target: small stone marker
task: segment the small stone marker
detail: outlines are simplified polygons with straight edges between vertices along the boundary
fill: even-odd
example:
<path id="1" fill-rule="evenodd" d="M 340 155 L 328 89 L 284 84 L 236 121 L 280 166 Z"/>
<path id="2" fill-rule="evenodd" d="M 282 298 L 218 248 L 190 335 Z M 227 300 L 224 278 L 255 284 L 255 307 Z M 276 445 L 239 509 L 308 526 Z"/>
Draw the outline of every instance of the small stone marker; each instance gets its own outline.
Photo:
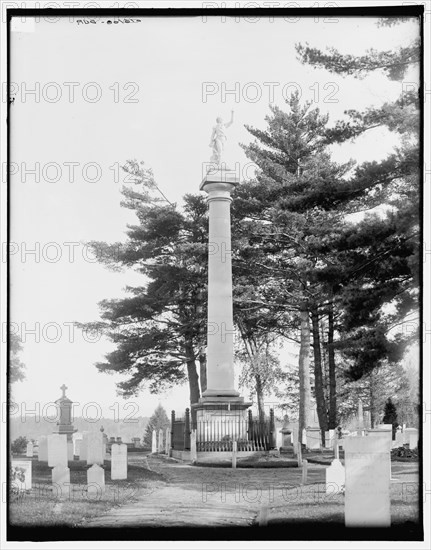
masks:
<path id="1" fill-rule="evenodd" d="M 33 448 L 33 444 L 31 441 L 27 443 L 26 452 L 26 457 L 28 458 L 32 458 L 33 456 L 34 446 Z"/>
<path id="2" fill-rule="evenodd" d="M 158 451 L 159 453 L 163 453 L 164 451 L 163 430 L 164 429 L 159 429 L 158 438 Z"/>
<path id="3" fill-rule="evenodd" d="M 99 430 L 98 432 L 89 433 L 87 439 L 87 465 L 99 464 L 103 465 L 104 461 L 103 448 L 103 438 L 102 434 Z"/>
<path id="4" fill-rule="evenodd" d="M 127 479 L 127 445 L 123 444 L 113 444 L 111 448 L 111 480 L 120 480 Z"/>
<path id="5" fill-rule="evenodd" d="M 232 468 L 235 469 L 236 469 L 237 457 L 237 441 L 233 441 L 232 460 Z"/>
<path id="6" fill-rule="evenodd" d="M 46 436 L 40 436 L 38 442 L 38 461 L 45 462 L 49 461 L 48 460 L 48 449 L 47 445 L 48 445 Z"/>
<path id="7" fill-rule="evenodd" d="M 47 440 L 48 442 L 48 466 L 52 467 L 59 466 L 67 467 L 68 462 L 67 449 L 67 435 L 53 434 L 48 436 Z"/>
<path id="8" fill-rule="evenodd" d="M 345 469 L 339 459 L 334 459 L 332 463 L 326 470 L 326 494 L 336 494 L 340 493 L 344 491 L 345 481 Z"/>
<path id="9" fill-rule="evenodd" d="M 157 434 L 156 430 L 153 430 L 152 433 L 152 453 L 157 453 Z"/>
<path id="10" fill-rule="evenodd" d="M 390 454 L 391 440 L 386 437 L 357 437 L 348 437 L 344 439 L 345 461 L 345 527 L 390 527 L 391 523 L 390 508 L 390 479 L 391 475 L 390 464 Z"/>
<path id="11" fill-rule="evenodd" d="M 70 492 L 70 469 L 66 466 L 60 465 L 56 465 L 52 470 L 52 479 L 53 491 L 56 491 L 59 498 L 68 496 Z"/>
<path id="12" fill-rule="evenodd" d="M 192 463 L 196 463 L 197 461 L 197 447 L 196 430 L 192 430 L 191 433 L 190 446 L 191 444 L 191 459 Z"/>
<path id="13" fill-rule="evenodd" d="M 90 500 L 100 500 L 103 496 L 105 492 L 105 472 L 103 468 L 97 464 L 93 464 L 87 471 L 87 495 Z M 111 476 L 112 479 L 112 473 Z"/>
<path id="14" fill-rule="evenodd" d="M 12 460 L 11 463 L 12 473 L 12 477 L 11 484 L 20 490 L 31 490 L 32 486 L 32 461 L 26 460 L 19 461 L 17 460 Z"/>

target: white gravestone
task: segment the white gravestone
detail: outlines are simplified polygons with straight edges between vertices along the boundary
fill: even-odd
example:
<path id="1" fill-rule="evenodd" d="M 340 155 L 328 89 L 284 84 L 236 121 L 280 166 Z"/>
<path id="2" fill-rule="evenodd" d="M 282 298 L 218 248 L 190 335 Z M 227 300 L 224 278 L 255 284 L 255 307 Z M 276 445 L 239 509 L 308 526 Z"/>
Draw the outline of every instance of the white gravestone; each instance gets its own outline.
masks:
<path id="1" fill-rule="evenodd" d="M 89 433 L 87 432 L 83 432 L 83 434 L 80 447 L 80 451 L 79 460 L 85 461 L 87 460 L 88 448 L 88 437 Z"/>
<path id="2" fill-rule="evenodd" d="M 113 444 L 111 448 L 111 480 L 118 480 L 127 479 L 127 445 L 123 444 Z"/>
<path id="3" fill-rule="evenodd" d="M 63 434 L 53 434 L 48 436 L 47 440 L 48 442 L 48 466 L 52 467 L 59 466 L 67 467 L 68 462 L 67 449 L 67 436 Z"/>
<path id="4" fill-rule="evenodd" d="M 67 444 L 67 449 L 68 461 L 73 461 L 74 457 L 74 449 L 73 441 L 71 440 L 69 441 L 68 439 Z"/>
<path id="5" fill-rule="evenodd" d="M 157 453 L 157 435 L 156 430 L 153 430 L 152 435 L 152 453 Z"/>
<path id="6" fill-rule="evenodd" d="M 27 443 L 26 452 L 26 456 L 27 458 L 31 458 L 33 457 L 33 453 L 34 449 L 32 441 Z"/>
<path id="7" fill-rule="evenodd" d="M 103 437 L 101 432 L 94 432 L 88 434 L 87 441 L 87 465 L 98 464 L 103 465 L 104 461 L 103 446 Z"/>
<path id="8" fill-rule="evenodd" d="M 52 470 L 52 477 L 53 493 L 55 490 L 57 497 L 67 497 L 70 492 L 70 469 L 66 466 L 60 465 L 56 465 Z"/>
<path id="9" fill-rule="evenodd" d="M 90 500 L 100 500 L 103 496 L 105 492 L 105 472 L 103 468 L 96 463 L 87 470 L 87 495 Z"/>
<path id="10" fill-rule="evenodd" d="M 334 459 L 331 464 L 326 470 L 326 494 L 338 494 L 344 491 L 345 481 L 345 469 L 339 459 Z"/>
<path id="11" fill-rule="evenodd" d="M 325 432 L 325 448 L 333 449 L 334 446 L 335 430 L 333 429 L 330 430 Z"/>
<path id="12" fill-rule="evenodd" d="M 48 449 L 47 445 L 48 445 L 46 436 L 41 436 L 38 441 L 39 445 L 38 446 L 38 461 L 47 462 L 48 460 Z"/>
<path id="13" fill-rule="evenodd" d="M 25 461 L 11 460 L 12 478 L 11 482 L 12 486 L 17 488 L 21 491 L 26 490 L 31 490 L 32 486 L 32 461 Z"/>
<path id="14" fill-rule="evenodd" d="M 409 444 L 409 449 L 413 449 L 417 448 L 418 444 L 418 440 L 419 434 L 418 430 L 415 428 L 406 428 L 404 431 L 404 444 Z"/>
<path id="15" fill-rule="evenodd" d="M 345 461 L 345 527 L 390 527 L 391 523 L 390 508 L 390 480 L 391 476 L 390 461 L 390 452 L 391 441 L 385 437 L 362 437 L 348 437 L 344 439 Z"/>
<path id="16" fill-rule="evenodd" d="M 306 441 L 307 441 L 306 445 L 308 449 L 312 450 L 316 450 L 320 449 L 321 443 L 321 433 L 320 428 L 307 428 L 306 433 Z"/>
<path id="17" fill-rule="evenodd" d="M 80 456 L 80 447 L 82 440 L 83 434 L 79 432 L 75 432 L 72 436 L 73 446 L 73 452 L 74 456 Z"/>
<path id="18" fill-rule="evenodd" d="M 159 453 L 163 453 L 164 451 L 163 430 L 164 429 L 160 429 L 159 431 L 158 444 L 158 451 Z"/>

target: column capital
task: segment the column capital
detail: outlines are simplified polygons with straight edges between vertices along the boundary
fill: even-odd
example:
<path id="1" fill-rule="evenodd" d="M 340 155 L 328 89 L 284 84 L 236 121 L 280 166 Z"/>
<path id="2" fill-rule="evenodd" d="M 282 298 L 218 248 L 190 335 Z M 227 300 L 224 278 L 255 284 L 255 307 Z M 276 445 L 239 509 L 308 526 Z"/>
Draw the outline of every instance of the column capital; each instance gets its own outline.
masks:
<path id="1" fill-rule="evenodd" d="M 234 188 L 239 184 L 240 180 L 239 176 L 235 171 L 222 168 L 214 169 L 209 170 L 203 179 L 199 188 L 201 191 L 205 191 L 209 194 L 215 195 L 215 192 L 220 193 L 220 199 L 224 196 L 229 197 Z"/>

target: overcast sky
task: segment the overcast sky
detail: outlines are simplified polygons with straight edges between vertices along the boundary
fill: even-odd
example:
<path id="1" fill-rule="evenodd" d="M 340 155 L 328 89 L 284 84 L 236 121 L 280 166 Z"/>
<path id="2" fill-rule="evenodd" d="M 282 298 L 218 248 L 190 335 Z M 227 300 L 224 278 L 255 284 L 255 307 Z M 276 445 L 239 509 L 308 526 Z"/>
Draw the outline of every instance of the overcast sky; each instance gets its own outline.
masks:
<path id="1" fill-rule="evenodd" d="M 59 387 L 66 382 L 69 398 L 82 404 L 97 401 L 103 416 L 112 416 L 116 407 L 122 417 L 131 411 L 116 394 L 115 384 L 122 378 L 99 373 L 93 365 L 114 347 L 107 339 L 89 343 L 81 332 L 70 325 L 75 321 L 88 322 L 99 318 L 98 301 L 124 296 L 124 286 L 142 284 L 142 277 L 132 272 L 112 273 L 97 263 L 82 244 L 89 240 L 124 241 L 126 225 L 135 221 L 132 213 L 120 207 L 122 175 L 118 167 L 131 157 L 143 161 L 153 169 L 158 183 L 170 200 L 180 202 L 184 193 L 198 193 L 203 164 L 210 156 L 209 139 L 217 114 L 229 119 L 231 109 L 235 109 L 235 123 L 228 131 L 228 160 L 243 167 L 248 163 L 238 143 L 249 143 L 250 137 L 243 124 L 264 128 L 270 101 L 283 107 L 283 94 L 300 88 L 303 100 L 311 100 L 334 121 L 347 109 L 362 109 L 396 99 L 403 85 L 376 74 L 360 80 L 339 77 L 298 63 L 294 44 L 307 42 L 319 48 L 334 47 L 345 53 L 361 55 L 368 49 L 393 49 L 407 44 L 419 31 L 415 22 L 390 28 L 377 28 L 375 18 L 340 18 L 336 21 L 315 21 L 312 17 L 293 22 L 265 18 L 253 23 L 238 19 L 198 18 L 153 18 L 139 22 L 109 24 L 107 17 L 87 26 L 65 18 L 57 22 L 17 23 L 11 37 L 11 78 L 15 101 L 11 108 L 11 155 L 12 167 L 10 237 L 12 245 L 10 314 L 13 329 L 36 330 L 39 341 L 31 333 L 25 338 L 21 358 L 26 365 L 26 381 L 14 385 L 13 398 L 31 408 L 36 400 L 43 406 L 61 396 Z M 379 129 L 344 147 L 334 149 L 334 159 L 341 161 L 353 158 L 358 161 L 382 159 L 397 142 L 387 133 Z M 187 385 L 157 397 L 144 391 L 136 401 L 136 415 L 150 415 L 159 401 L 168 409 L 183 410 L 188 403 Z M 417 74 L 409 74 L 404 85 L 417 85 Z M 25 172 L 35 168 L 37 176 Z M 237 93 L 223 93 L 236 88 Z"/>

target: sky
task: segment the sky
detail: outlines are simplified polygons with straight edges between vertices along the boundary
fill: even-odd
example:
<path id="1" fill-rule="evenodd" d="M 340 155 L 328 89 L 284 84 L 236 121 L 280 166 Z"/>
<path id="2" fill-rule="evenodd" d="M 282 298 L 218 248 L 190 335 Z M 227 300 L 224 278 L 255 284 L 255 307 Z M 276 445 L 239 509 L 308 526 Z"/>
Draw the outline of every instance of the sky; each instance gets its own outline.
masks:
<path id="1" fill-rule="evenodd" d="M 11 38 L 11 85 L 15 100 L 10 113 L 11 145 L 10 238 L 11 242 L 10 321 L 24 344 L 21 359 L 26 365 L 26 380 L 13 385 L 13 398 L 23 411 L 47 410 L 48 404 L 61 396 L 60 386 L 65 382 L 69 398 L 81 404 L 74 409 L 77 416 L 90 409 L 95 416 L 126 416 L 133 409 L 135 416 L 149 416 L 159 402 L 168 410 L 183 411 L 189 401 L 187 385 L 156 396 L 146 391 L 127 401 L 116 395 L 116 384 L 122 377 L 98 372 L 94 364 L 115 347 L 103 337 L 94 342 L 72 323 L 98 320 L 100 300 L 125 296 L 124 287 L 143 284 L 142 276 L 131 271 L 111 272 L 98 263 L 84 243 L 94 240 L 110 242 L 124 241 L 127 224 L 136 222 L 133 213 L 120 206 L 123 176 L 119 167 L 128 159 L 142 160 L 153 170 L 158 185 L 170 200 L 180 203 L 184 193 L 199 193 L 202 171 L 211 154 L 209 139 L 217 115 L 227 120 L 234 109 L 234 124 L 228 129 L 227 160 L 246 178 L 249 164 L 239 144 L 252 140 L 244 124 L 264 129 L 270 103 L 284 107 L 284 95 L 299 89 L 302 101 L 311 101 L 334 122 L 348 109 L 363 109 L 396 99 L 402 91 L 402 84 L 376 74 L 360 80 L 335 75 L 300 64 L 296 57 L 295 43 L 306 43 L 319 48 L 330 46 L 354 55 L 362 55 L 369 49 L 394 49 L 407 43 L 418 33 L 415 21 L 391 28 L 377 28 L 375 18 L 340 18 L 334 22 L 308 18 L 292 21 L 262 19 L 255 22 L 214 17 L 174 18 L 141 18 L 140 22 L 109 24 L 107 17 L 88 24 L 68 20 L 16 22 Z M 388 132 L 376 130 L 349 145 L 333 148 L 334 160 L 343 161 L 353 158 L 359 162 L 384 158 L 397 142 Z M 418 74 L 410 73 L 403 86 L 417 86 Z"/>

